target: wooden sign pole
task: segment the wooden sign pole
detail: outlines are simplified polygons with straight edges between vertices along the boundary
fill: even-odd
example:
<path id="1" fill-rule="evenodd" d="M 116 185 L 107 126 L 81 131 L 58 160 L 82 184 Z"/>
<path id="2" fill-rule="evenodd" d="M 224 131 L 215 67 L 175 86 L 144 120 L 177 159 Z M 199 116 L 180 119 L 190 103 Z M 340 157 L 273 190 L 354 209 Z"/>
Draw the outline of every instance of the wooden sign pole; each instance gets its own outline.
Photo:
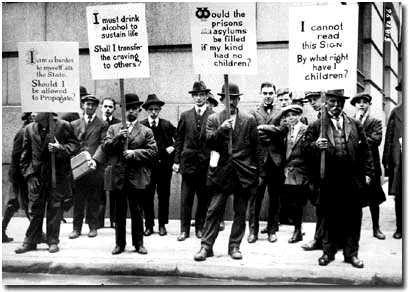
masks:
<path id="1" fill-rule="evenodd" d="M 327 133 L 328 123 L 327 110 L 325 104 L 325 95 L 322 91 L 321 93 L 321 97 L 322 103 L 320 121 L 321 125 L 320 132 L 320 137 L 322 138 L 326 138 L 327 140 Z M 325 177 L 326 167 L 325 169 L 326 161 L 326 149 L 322 149 L 321 153 L 320 166 L 320 177 L 322 181 Z"/>
<path id="2" fill-rule="evenodd" d="M 120 92 L 120 96 L 121 112 L 122 126 L 123 128 L 127 128 L 126 117 L 126 102 L 124 94 L 124 80 L 122 77 L 120 80 L 119 78 Z M 125 142 L 124 149 L 125 150 L 129 149 L 128 148 L 128 140 L 127 137 Z"/>
<path id="3" fill-rule="evenodd" d="M 56 189 L 56 177 L 55 158 L 55 152 L 51 152 L 51 174 L 52 174 L 51 178 L 51 182 L 52 190 L 55 191 Z M 49 127 L 51 139 L 50 142 L 53 143 L 55 142 L 55 124 L 54 117 L 52 113 L 49 113 Z"/>
<path id="4" fill-rule="evenodd" d="M 229 85 L 229 81 L 228 74 L 224 74 L 224 77 L 225 99 L 226 115 L 227 119 L 230 119 L 230 104 Z M 229 130 L 228 150 L 228 154 L 231 155 L 232 153 L 232 129 Z"/>

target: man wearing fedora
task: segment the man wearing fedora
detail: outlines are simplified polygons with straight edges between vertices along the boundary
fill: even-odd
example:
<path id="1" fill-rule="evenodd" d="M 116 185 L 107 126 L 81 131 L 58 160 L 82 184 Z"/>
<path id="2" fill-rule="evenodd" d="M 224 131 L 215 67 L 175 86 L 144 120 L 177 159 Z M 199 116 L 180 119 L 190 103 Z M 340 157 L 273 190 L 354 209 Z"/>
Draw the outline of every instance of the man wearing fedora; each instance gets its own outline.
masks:
<path id="1" fill-rule="evenodd" d="M 233 193 L 234 199 L 233 205 L 234 211 L 234 217 L 228 247 L 228 253 L 232 259 L 243 259 L 240 250 L 240 245 L 245 232 L 245 218 L 248 199 L 255 194 L 259 180 L 259 172 L 262 156 L 255 119 L 250 115 L 237 109 L 241 94 L 237 85 L 229 83 L 230 107 L 230 116 L 227 120 L 227 113 L 225 109 L 221 112 L 212 114 L 209 118 L 207 124 L 207 138 L 210 149 L 219 153 L 219 161 L 211 161 L 208 173 L 208 185 L 211 191 L 211 199 L 206 217 L 200 251 L 194 256 L 194 260 L 201 261 L 213 255 L 213 246 L 219 232 L 219 225 L 223 217 L 228 197 Z M 225 84 L 220 94 L 221 100 L 226 105 L 225 94 Z M 229 139 L 232 139 L 231 154 L 229 150 Z"/>
<path id="2" fill-rule="evenodd" d="M 151 177 L 151 181 L 147 188 L 144 202 L 145 228 L 144 236 L 148 236 L 153 233 L 154 219 L 154 197 L 156 190 L 158 197 L 158 213 L 159 235 L 163 236 L 167 234 L 165 226 L 168 222 L 169 206 L 170 192 L 172 172 L 172 167 L 174 159 L 174 145 L 176 130 L 175 126 L 169 121 L 165 119 L 159 118 L 159 114 L 162 108 L 165 103 L 154 94 L 149 94 L 146 100 L 142 106 L 147 112 L 147 118 L 141 121 L 141 124 L 151 129 L 154 135 L 158 150 L 158 155 L 153 167 Z"/>
<path id="3" fill-rule="evenodd" d="M 112 252 L 113 255 L 121 254 L 125 249 L 126 243 L 126 220 L 128 205 L 131 217 L 131 224 L 132 244 L 135 248 L 135 252 L 142 254 L 147 254 L 147 251 L 143 244 L 142 198 L 145 193 L 146 188 L 150 182 L 152 162 L 156 158 L 157 152 L 157 147 L 152 130 L 138 122 L 138 117 L 143 103 L 136 94 L 129 93 L 125 94 L 126 106 L 126 117 L 127 128 L 123 128 L 121 123 L 110 126 L 107 132 L 103 145 L 93 157 L 100 165 L 107 156 L 109 165 L 112 165 L 111 177 L 112 185 L 112 195 L 115 199 L 116 203 L 115 224 L 115 239 L 116 245 Z"/>
<path id="4" fill-rule="evenodd" d="M 380 231 L 379 220 L 380 210 L 379 205 L 386 200 L 385 194 L 382 188 L 381 181 L 381 176 L 382 174 L 380 157 L 379 153 L 379 149 L 382 139 L 382 124 L 381 120 L 375 118 L 370 115 L 370 107 L 372 98 L 370 94 L 366 92 L 363 92 L 356 95 L 352 98 L 350 103 L 356 108 L 355 119 L 359 121 L 363 126 L 367 140 L 368 145 L 372 155 L 375 172 L 372 181 L 367 189 L 367 198 L 369 203 L 369 207 L 371 215 L 373 232 L 373 236 L 381 240 L 385 240 L 385 235 Z"/>
<path id="5" fill-rule="evenodd" d="M 363 261 L 358 258 L 358 254 L 364 196 L 362 194 L 374 175 L 374 166 L 362 125 L 355 120 L 347 116 L 343 111 L 345 101 L 348 97 L 344 96 L 344 90 L 328 90 L 326 94 L 326 99 L 323 110 L 327 110 L 327 120 L 323 121 L 325 134 L 321 137 L 321 121 L 317 120 L 306 129 L 303 152 L 312 160 L 310 167 L 315 173 L 320 173 L 320 151 L 326 151 L 325 172 L 324 178 L 320 182 L 320 190 L 317 201 L 321 209 L 324 220 L 323 254 L 318 261 L 319 265 L 325 266 L 334 260 L 338 248 L 342 248 L 345 262 L 350 263 L 357 268 L 363 268 Z"/>
<path id="6" fill-rule="evenodd" d="M 195 193 L 197 197 L 197 207 L 195 217 L 195 223 L 196 237 L 201 238 L 209 197 L 206 185 L 207 173 L 210 155 L 210 150 L 207 145 L 206 138 L 206 128 L 208 116 L 214 112 L 207 108 L 206 102 L 209 90 L 203 81 L 196 81 L 193 85 L 193 89 L 189 92 L 192 96 L 194 103 L 194 107 L 182 113 L 178 122 L 175 146 L 175 154 L 173 170 L 182 174 L 181 192 L 180 225 L 180 234 L 176 240 L 183 241 L 190 236 L 190 224 L 194 197 Z"/>
<path id="7" fill-rule="evenodd" d="M 260 95 L 261 103 L 255 111 L 249 112 L 255 119 L 260 136 L 260 140 L 263 158 L 260 173 L 261 179 L 255 195 L 249 199 L 249 226 L 250 232 L 247 241 L 251 243 L 257 242 L 259 227 L 259 217 L 261 206 L 266 188 L 268 187 L 269 202 L 268 211 L 267 227 L 260 232 L 264 233 L 268 233 L 268 242 L 275 242 L 277 239 L 276 233 L 279 227 L 279 208 L 280 204 L 279 197 L 279 192 L 283 182 L 283 159 L 284 151 L 283 136 L 276 122 L 279 110 L 273 105 L 276 93 L 276 86 L 269 82 L 265 82 L 261 84 Z M 271 131 L 267 138 L 264 129 L 266 125 L 271 126 Z"/>
<path id="8" fill-rule="evenodd" d="M 93 237 L 97 236 L 97 228 L 99 227 L 98 214 L 101 198 L 103 194 L 103 168 L 99 167 L 93 171 L 76 180 L 75 183 L 75 192 L 73 198 L 73 230 L 69 237 L 71 239 L 78 238 L 81 234 L 82 227 L 85 208 L 86 210 L 86 222 L 89 226 L 89 230 L 88 237 Z M 88 94 L 81 97 L 81 106 L 83 110 L 83 115 L 81 118 L 71 122 L 76 136 L 80 142 L 80 151 L 88 151 L 91 157 L 94 155 L 97 149 L 101 144 L 106 134 L 106 125 L 101 119 L 96 116 L 96 110 L 100 101 L 95 96 Z"/>

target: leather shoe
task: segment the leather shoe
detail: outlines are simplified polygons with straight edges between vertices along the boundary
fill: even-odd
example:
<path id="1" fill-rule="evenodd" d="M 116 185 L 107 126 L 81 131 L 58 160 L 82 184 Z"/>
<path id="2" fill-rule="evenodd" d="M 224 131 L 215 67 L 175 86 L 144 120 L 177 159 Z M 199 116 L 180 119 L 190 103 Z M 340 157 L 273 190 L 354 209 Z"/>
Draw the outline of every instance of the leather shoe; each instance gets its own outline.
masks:
<path id="1" fill-rule="evenodd" d="M 2 235 L 2 243 L 5 243 L 13 241 L 13 238 L 7 236 L 5 232 L 3 232 Z"/>
<path id="2" fill-rule="evenodd" d="M 359 268 L 363 268 L 364 266 L 364 265 L 363 261 L 358 258 L 359 257 L 353 256 L 349 258 L 345 258 L 344 262 L 349 263 L 354 267 Z"/>
<path id="3" fill-rule="evenodd" d="M 178 241 L 183 241 L 190 236 L 185 232 L 181 232 L 179 236 L 177 238 Z"/>
<path id="4" fill-rule="evenodd" d="M 219 231 L 223 231 L 225 228 L 225 222 L 223 221 L 221 221 L 219 227 Z"/>
<path id="5" fill-rule="evenodd" d="M 311 241 L 307 243 L 302 245 L 301 247 L 306 251 L 309 251 L 321 249 L 321 247 L 316 240 L 311 240 Z"/>
<path id="6" fill-rule="evenodd" d="M 112 255 L 116 255 L 122 253 L 124 251 L 124 247 L 116 246 L 112 251 Z"/>
<path id="7" fill-rule="evenodd" d="M 97 235 L 97 230 L 95 229 L 91 229 L 88 234 L 88 237 L 96 237 Z"/>
<path id="8" fill-rule="evenodd" d="M 198 238 L 202 238 L 203 234 L 202 230 L 197 230 L 196 233 L 196 237 Z"/>
<path id="9" fill-rule="evenodd" d="M 295 243 L 303 240 L 303 235 L 301 231 L 302 230 L 296 229 L 293 233 L 291 238 L 288 241 L 288 243 Z"/>
<path id="10" fill-rule="evenodd" d="M 139 253 L 140 254 L 146 254 L 148 253 L 146 248 L 142 245 L 141 246 L 135 247 L 135 252 Z"/>
<path id="11" fill-rule="evenodd" d="M 69 236 L 70 239 L 74 239 L 79 237 L 81 234 L 79 231 L 75 230 L 73 230 Z"/>
<path id="12" fill-rule="evenodd" d="M 49 251 L 50 253 L 54 253 L 59 251 L 59 248 L 57 244 L 50 244 L 49 247 Z"/>
<path id="13" fill-rule="evenodd" d="M 262 234 L 268 233 L 268 228 L 266 227 L 264 228 L 259 232 Z"/>
<path id="14" fill-rule="evenodd" d="M 36 250 L 36 245 L 34 244 L 23 243 L 23 245 L 15 250 L 15 253 L 18 254 L 24 253 L 29 251 Z"/>
<path id="15" fill-rule="evenodd" d="M 268 241 L 272 243 L 276 242 L 277 240 L 277 238 L 276 233 L 272 233 L 268 235 Z"/>
<path id="16" fill-rule="evenodd" d="M 334 256 L 329 256 L 328 254 L 324 253 L 318 260 L 318 264 L 321 266 L 326 266 L 332 261 L 335 259 Z"/>
<path id="17" fill-rule="evenodd" d="M 236 247 L 232 248 L 229 252 L 229 254 L 231 258 L 237 260 L 241 260 L 242 258 L 242 254 L 239 249 L 238 247 Z"/>
<path id="18" fill-rule="evenodd" d="M 167 231 L 164 225 L 163 226 L 159 226 L 159 234 L 160 236 L 164 236 L 167 235 Z"/>
<path id="19" fill-rule="evenodd" d="M 201 248 L 198 253 L 197 252 L 194 256 L 194 260 L 197 261 L 203 261 L 208 257 L 212 257 L 213 255 L 213 251 L 205 247 L 201 247 Z"/>
<path id="20" fill-rule="evenodd" d="M 379 228 L 377 230 L 376 228 L 373 232 L 373 236 L 377 238 L 377 239 L 384 240 L 386 237 L 381 231 Z"/>
<path id="21" fill-rule="evenodd" d="M 402 237 L 402 233 L 398 231 L 396 231 L 393 235 L 394 238 L 397 239 L 401 239 Z"/>
<path id="22" fill-rule="evenodd" d="M 149 236 L 153 234 L 153 229 L 151 228 L 146 228 L 144 232 L 144 236 Z"/>
<path id="23" fill-rule="evenodd" d="M 256 234 L 252 233 L 250 233 L 247 239 L 248 243 L 254 243 L 256 242 L 258 238 Z"/>
<path id="24" fill-rule="evenodd" d="M 45 233 L 43 232 L 39 243 L 47 243 L 47 237 Z"/>

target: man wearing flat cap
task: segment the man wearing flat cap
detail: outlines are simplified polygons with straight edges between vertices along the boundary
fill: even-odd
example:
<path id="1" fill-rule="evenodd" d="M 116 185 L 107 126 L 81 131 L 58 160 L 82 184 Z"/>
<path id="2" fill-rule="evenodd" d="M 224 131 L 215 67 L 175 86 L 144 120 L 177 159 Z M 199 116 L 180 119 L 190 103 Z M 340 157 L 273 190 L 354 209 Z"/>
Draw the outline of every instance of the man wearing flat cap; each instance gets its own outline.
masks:
<path id="1" fill-rule="evenodd" d="M 207 173 L 210 156 L 210 151 L 207 146 L 206 137 L 206 128 L 208 116 L 214 112 L 208 108 L 206 103 L 209 90 L 203 81 L 195 81 L 193 87 L 190 93 L 194 102 L 194 107 L 182 113 L 178 122 L 175 146 L 175 156 L 173 170 L 182 174 L 180 209 L 180 234 L 176 240 L 183 241 L 190 236 L 190 228 L 192 208 L 195 194 L 197 197 L 197 205 L 195 217 L 195 229 L 197 238 L 201 238 L 209 197 L 206 185 Z"/>
<path id="2" fill-rule="evenodd" d="M 101 149 L 98 150 L 94 157 L 98 164 L 102 163 L 106 156 L 108 160 L 108 164 L 112 166 L 111 176 L 112 186 L 112 196 L 116 202 L 115 227 L 115 241 L 116 245 L 112 252 L 113 255 L 121 254 L 125 249 L 126 243 L 126 218 L 128 206 L 130 211 L 131 219 L 131 226 L 132 244 L 135 248 L 134 251 L 140 254 L 148 254 L 143 242 L 143 233 L 142 202 L 145 191 L 150 182 L 152 163 L 156 158 L 157 154 L 157 147 L 152 130 L 138 122 L 138 117 L 143 103 L 136 94 L 129 93 L 125 94 L 126 106 L 126 119 L 127 128 L 123 128 L 122 123 L 115 124 L 109 127 Z"/>
<path id="3" fill-rule="evenodd" d="M 104 186 L 103 167 L 98 167 L 93 171 L 76 180 L 75 183 L 75 192 L 73 198 L 73 230 L 69 237 L 71 239 L 77 238 L 81 235 L 84 213 L 86 213 L 86 222 L 89 226 L 89 230 L 88 237 L 93 237 L 97 236 L 97 228 L 99 227 L 98 216 L 99 208 Z M 91 157 L 95 154 L 97 148 L 101 145 L 106 134 L 107 126 L 101 119 L 96 116 L 96 110 L 100 101 L 94 96 L 89 94 L 81 97 L 81 106 L 83 110 L 83 115 L 81 118 L 71 122 L 76 136 L 80 142 L 80 151 L 87 151 Z"/>
<path id="4" fill-rule="evenodd" d="M 374 173 L 373 161 L 368 146 L 367 140 L 361 123 L 347 116 L 343 111 L 345 101 L 348 97 L 344 96 L 344 90 L 328 90 L 326 94 L 326 99 L 323 110 L 327 110 L 327 120 L 323 121 L 325 133 L 321 133 L 321 120 L 314 121 L 306 130 L 303 149 L 305 153 L 312 161 L 310 167 L 316 173 L 320 173 L 320 151 L 326 151 L 325 170 L 324 178 L 320 182 L 320 191 L 318 195 L 317 202 L 321 208 L 324 221 L 323 254 L 318 261 L 319 265 L 325 266 L 334 260 L 338 248 L 342 248 L 345 262 L 357 268 L 363 268 L 363 261 L 358 258 L 358 254 L 364 198 L 363 194 L 366 186 L 370 184 Z"/>
<path id="5" fill-rule="evenodd" d="M 248 114 L 239 110 L 238 105 L 241 94 L 237 85 L 229 82 L 230 110 L 231 117 L 227 119 L 227 114 L 226 110 L 210 115 L 207 124 L 207 138 L 210 149 L 219 153 L 219 160 L 210 162 L 208 174 L 208 185 L 211 191 L 211 198 L 204 225 L 204 233 L 201 242 L 201 250 L 193 257 L 197 261 L 202 261 L 213 255 L 213 246 L 219 232 L 219 225 L 223 217 L 228 197 L 233 194 L 234 217 L 228 244 L 228 253 L 232 259 L 241 260 L 242 256 L 240 249 L 240 245 L 245 232 L 245 221 L 246 209 L 249 197 L 255 195 L 259 179 L 259 172 L 262 156 L 255 119 Z M 225 94 L 225 84 L 220 94 L 221 100 L 226 105 Z M 229 140 L 232 135 L 232 141 L 231 154 L 229 150 Z"/>
<path id="6" fill-rule="evenodd" d="M 380 210 L 379 205 L 386 200 L 385 194 L 382 188 L 381 179 L 382 172 L 379 151 L 379 147 L 382 140 L 382 124 L 381 120 L 374 118 L 370 113 L 370 107 L 372 98 L 370 94 L 365 92 L 362 92 L 353 97 L 350 102 L 356 109 L 355 117 L 363 126 L 367 140 L 368 145 L 372 155 L 375 172 L 372 181 L 367 189 L 367 197 L 372 220 L 373 236 L 381 240 L 385 240 L 385 235 L 380 231 L 379 220 Z"/>
<path id="7" fill-rule="evenodd" d="M 153 233 L 154 221 L 154 196 L 157 190 L 158 204 L 158 212 L 159 234 L 161 236 L 168 234 L 165 226 L 168 222 L 170 192 L 172 172 L 172 167 L 174 159 L 174 145 L 176 130 L 175 126 L 169 121 L 159 117 L 160 111 L 165 103 L 154 94 L 149 94 L 146 100 L 142 106 L 147 112 L 147 118 L 141 121 L 141 124 L 151 129 L 154 135 L 158 150 L 158 155 L 156 160 L 152 169 L 151 180 L 146 190 L 145 200 L 143 205 L 145 218 L 145 230 L 144 235 L 148 236 Z"/>

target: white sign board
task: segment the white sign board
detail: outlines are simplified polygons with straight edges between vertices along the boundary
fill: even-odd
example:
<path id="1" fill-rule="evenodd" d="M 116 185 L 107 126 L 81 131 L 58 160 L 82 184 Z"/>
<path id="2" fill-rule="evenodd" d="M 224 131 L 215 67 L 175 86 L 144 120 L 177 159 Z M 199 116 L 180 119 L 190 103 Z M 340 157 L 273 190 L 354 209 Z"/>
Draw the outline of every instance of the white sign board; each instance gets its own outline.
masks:
<path id="1" fill-rule="evenodd" d="M 141 3 L 136 3 L 132 4 L 95 6 L 90 6 L 86 8 L 90 56 L 91 74 L 93 79 L 107 79 L 136 78 L 149 77 L 149 69 L 148 48 L 147 33 L 145 15 L 145 4 Z"/>
<path id="2" fill-rule="evenodd" d="M 77 42 L 22 42 L 18 44 L 20 85 L 22 112 L 80 112 L 79 83 L 79 47 Z"/>
<path id="3" fill-rule="evenodd" d="M 357 78 L 358 21 L 358 9 L 357 5 L 329 5 L 327 6 L 317 6 L 291 7 L 289 11 L 289 86 L 291 90 L 313 90 L 344 89 L 347 91 L 354 91 L 356 86 Z"/>
<path id="4" fill-rule="evenodd" d="M 257 69 L 256 20 L 255 19 L 255 3 L 227 3 L 223 4 L 209 3 L 195 3 L 190 5 L 190 15 L 192 47 L 194 70 L 196 74 L 257 74 Z"/>

